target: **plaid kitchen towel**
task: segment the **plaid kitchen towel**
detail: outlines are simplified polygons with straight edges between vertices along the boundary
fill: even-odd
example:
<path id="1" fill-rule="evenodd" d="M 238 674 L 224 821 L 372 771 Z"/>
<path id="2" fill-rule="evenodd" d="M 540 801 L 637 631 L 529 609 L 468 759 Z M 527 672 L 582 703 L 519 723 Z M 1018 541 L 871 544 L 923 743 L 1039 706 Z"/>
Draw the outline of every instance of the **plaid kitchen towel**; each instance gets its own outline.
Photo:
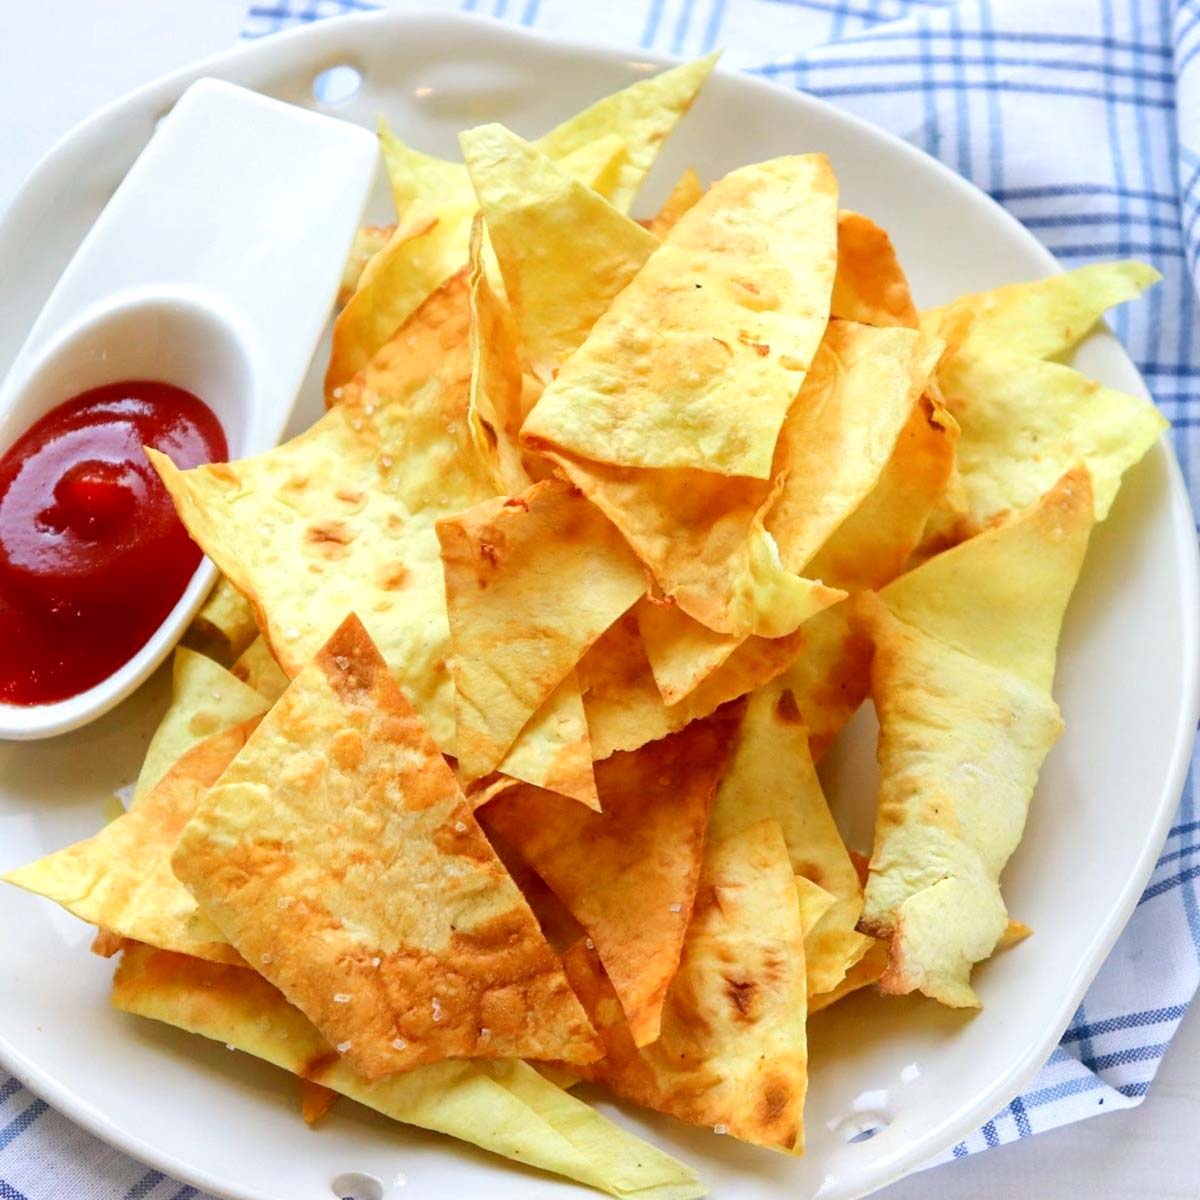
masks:
<path id="1" fill-rule="evenodd" d="M 873 121 L 940 158 L 1000 201 L 1068 265 L 1131 255 L 1156 265 L 1164 279 L 1142 303 L 1114 313 L 1113 323 L 1167 417 L 1195 507 L 1200 508 L 1200 335 L 1196 289 L 1200 279 L 1200 0 L 718 0 L 610 0 L 602 5 L 568 0 L 396 0 L 396 8 L 473 11 L 549 32 L 686 56 L 725 46 L 725 64 L 805 90 Z M 1140 904 L 1051 1059 L 1025 1092 L 951 1153 L 959 1157 L 1106 1111 L 1139 1104 L 1200 979 L 1200 823 L 1190 777 L 1161 858 Z M 195 1192 L 100 1144 L 0 1072 L 0 1199 L 205 1200 Z M 261 0 L 249 10 L 244 36 L 255 38 L 304 22 L 374 7 L 363 0 Z M 1054 153 L 1046 153 L 1046 122 L 1072 134 L 1054 139 Z"/>

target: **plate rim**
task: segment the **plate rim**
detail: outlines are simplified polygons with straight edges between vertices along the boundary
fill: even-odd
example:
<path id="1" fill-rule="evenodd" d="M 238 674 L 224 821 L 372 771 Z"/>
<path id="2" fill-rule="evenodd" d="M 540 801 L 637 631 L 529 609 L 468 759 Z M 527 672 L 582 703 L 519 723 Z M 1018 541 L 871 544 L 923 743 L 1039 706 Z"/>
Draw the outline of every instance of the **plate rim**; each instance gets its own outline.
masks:
<path id="1" fill-rule="evenodd" d="M 1164 455 L 1184 614 L 1180 661 L 1194 666 L 1183 674 L 1183 696 L 1163 788 L 1138 861 L 1088 951 L 1086 962 L 1064 990 L 1061 1006 L 1041 1038 L 973 1101 L 888 1156 L 866 1165 L 856 1180 L 858 1198 L 918 1170 L 1000 1111 L 1045 1063 L 1132 914 L 1157 861 L 1186 780 L 1200 716 L 1200 548 L 1193 534 L 1196 524 L 1182 470 L 1165 434 L 1150 453 Z M 410 12 L 382 9 L 327 18 L 231 47 L 164 74 L 111 101 L 61 136 L 38 161 L 0 215 L 0 238 L 23 219 L 22 210 L 43 180 L 76 144 L 116 118 L 157 104 L 172 104 L 191 81 L 209 75 L 227 78 L 244 64 L 305 54 L 316 61 L 336 51 L 342 32 L 383 25 L 422 28 L 486 27 L 490 36 L 515 43 L 534 42 L 555 50 L 628 65 L 634 62 L 659 69 L 683 61 L 676 56 L 565 37 L 522 27 L 480 14 Z M 280 1200 L 266 1192 L 231 1188 L 201 1166 L 185 1161 L 111 1122 L 108 1116 L 41 1069 L 24 1051 L 0 1034 L 0 1065 L 57 1111 L 99 1139 L 143 1163 L 224 1200 Z M 1056 258 L 1018 219 L 987 193 L 926 152 L 864 118 L 797 89 L 739 71 L 720 71 L 743 86 L 842 123 L 868 142 L 882 142 L 927 170 L 933 168 L 943 184 L 977 206 L 981 200 L 1041 259 L 1047 275 L 1064 270 Z M 1153 398 L 1123 344 L 1112 338 L 1144 397 Z M 907 1160 L 897 1176 L 896 1159 Z M 337 115 L 335 105 L 319 109 Z"/>

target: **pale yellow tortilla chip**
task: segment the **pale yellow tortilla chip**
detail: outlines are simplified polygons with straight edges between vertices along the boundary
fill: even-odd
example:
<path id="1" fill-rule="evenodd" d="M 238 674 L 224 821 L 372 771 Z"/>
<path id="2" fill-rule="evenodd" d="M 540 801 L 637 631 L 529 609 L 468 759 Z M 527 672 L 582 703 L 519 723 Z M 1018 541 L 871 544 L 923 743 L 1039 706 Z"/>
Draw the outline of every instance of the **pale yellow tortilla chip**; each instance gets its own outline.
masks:
<path id="1" fill-rule="evenodd" d="M 796 885 L 779 827 L 766 820 L 708 847 L 692 922 L 689 926 L 679 970 L 668 991 L 659 1039 L 637 1049 L 598 957 L 579 943 L 563 959 L 571 980 L 605 1040 L 608 1055 L 580 1072 L 636 1103 L 747 1141 L 795 1153 L 803 1151 L 803 1106 L 807 1086 L 806 1005 L 804 943 Z"/>
<path id="2" fill-rule="evenodd" d="M 719 52 L 652 76 L 604 98 L 544 135 L 534 144 L 552 159 L 559 160 L 603 136 L 617 134 L 625 144 L 626 154 L 611 192 L 605 193 L 610 202 L 622 212 L 628 212 L 636 194 L 667 138 L 690 106 L 715 65 Z"/>
<path id="3" fill-rule="evenodd" d="M 250 644 L 233 665 L 230 673 L 272 704 L 286 689 L 290 681 L 274 657 L 265 639 L 259 636 Z"/>
<path id="4" fill-rule="evenodd" d="M 843 210 L 838 216 L 837 267 L 831 303 L 832 316 L 872 325 L 918 327 L 919 319 L 907 282 L 888 234 L 871 220 L 859 213 Z"/>
<path id="5" fill-rule="evenodd" d="M 440 199 L 428 199 L 421 188 L 385 246 L 370 259 L 361 276 L 358 289 L 339 314 L 334 325 L 331 350 L 325 377 L 326 401 L 331 404 L 340 401 L 346 384 L 362 370 L 435 289 L 463 268 L 467 261 L 471 227 L 478 207 L 461 164 L 439 164 L 456 168 L 468 186 L 465 194 L 450 188 Z M 559 162 L 562 171 L 586 184 L 610 175 L 615 143 L 607 142 L 597 149 L 589 145 Z"/>
<path id="6" fill-rule="evenodd" d="M 179 472 L 163 455 L 148 451 L 193 538 L 255 606 L 259 624 L 282 670 L 293 677 L 312 657 L 349 612 L 356 610 L 443 752 L 454 752 L 454 689 L 449 667 L 450 637 L 435 521 L 494 495 L 491 469 L 480 457 L 466 421 L 469 392 L 468 286 L 465 274 L 455 277 L 431 296 L 346 391 L 344 398 L 307 432 L 278 448 L 250 459 Z"/>
<path id="7" fill-rule="evenodd" d="M 592 763 L 593 759 L 585 709 L 577 677 L 573 669 L 557 686 L 529 719 L 500 763 L 499 770 L 507 776 L 577 800 L 592 809 L 599 809 L 599 803 Z M 479 806 L 472 795 L 473 808 Z"/>
<path id="8" fill-rule="evenodd" d="M 990 530 L 939 555 L 889 584 L 881 594 L 889 609 L 904 622 L 978 660 L 1019 676 L 1047 693 L 1054 677 L 1056 650 L 1064 612 L 1083 562 L 1093 521 L 1091 484 L 1086 468 L 1077 468 L 1064 475 L 1032 508 L 1009 523 Z"/>
<path id="9" fill-rule="evenodd" d="M 128 812 L 91 837 L 5 875 L 6 881 L 52 900 L 83 920 L 105 929 L 111 953 L 113 939 L 129 939 L 219 962 L 242 962 L 238 953 L 197 908 L 196 902 L 171 871 L 171 857 L 180 833 L 209 788 L 244 745 L 259 718 L 254 718 L 240 725 L 213 735 L 189 749 L 156 786 L 137 798 Z"/>
<path id="10" fill-rule="evenodd" d="M 196 650 L 228 667 L 258 635 L 253 608 L 227 579 L 221 576 L 189 627 L 185 636 L 185 642 Z"/>
<path id="11" fill-rule="evenodd" d="M 804 628 L 783 639 L 747 638 L 726 660 L 680 702 L 667 707 L 656 684 L 640 638 L 636 617 L 629 613 L 602 636 L 580 662 L 577 672 L 583 692 L 593 756 L 598 761 L 619 750 L 632 750 L 685 727 L 690 722 L 709 715 L 721 705 L 743 695 L 785 670 L 796 658 L 804 643 Z"/>
<path id="12" fill-rule="evenodd" d="M 831 991 L 809 996 L 809 1016 L 811 1017 L 854 992 L 879 982 L 888 966 L 889 948 L 887 942 L 871 940 L 863 957 L 847 971 L 846 975 L 836 988 Z"/>
<path id="13" fill-rule="evenodd" d="M 415 208 L 430 213 L 470 206 L 473 202 L 472 189 L 462 164 L 440 159 L 409 146 L 394 134 L 386 120 L 380 119 L 378 127 L 380 147 L 398 218 L 404 220 Z"/>
<path id="14" fill-rule="evenodd" d="M 694 169 L 689 167 L 682 174 L 661 208 L 649 224 L 649 231 L 660 240 L 664 239 L 678 221 L 703 195 L 705 189 Z"/>
<path id="15" fill-rule="evenodd" d="M 547 382 L 581 343 L 616 294 L 630 281 L 657 247 L 658 239 L 621 213 L 596 192 L 571 178 L 544 155 L 502 126 L 492 123 L 461 133 L 460 142 L 521 336 L 524 355 L 536 374 Z M 576 266 L 581 259 L 590 265 L 586 276 Z"/>
<path id="16" fill-rule="evenodd" d="M 962 532 L 968 536 L 1036 502 L 1076 462 L 1086 463 L 1092 479 L 1097 520 L 1104 520 L 1119 489 L 1123 473 L 1149 450 L 1169 424 L 1149 400 L 1108 388 L 1069 367 L 1023 355 L 991 352 L 979 357 L 957 356 L 940 375 L 947 405 L 962 427 L 957 460 L 968 504 Z"/>
<path id="17" fill-rule="evenodd" d="M 880 982 L 884 991 L 900 993 L 917 990 L 952 1007 L 980 1007 L 980 1001 L 970 985 L 971 967 L 991 954 L 1004 934 L 1008 918 L 998 883 L 1001 870 L 1019 842 L 1041 762 L 1063 730 L 1058 710 L 1047 690 L 1011 672 L 977 660 L 899 620 L 880 599 L 868 593 L 857 602 L 875 642 L 871 690 L 880 722 L 879 753 L 881 781 L 875 839 L 861 928 L 890 942 L 889 965 Z"/>
<path id="18" fill-rule="evenodd" d="M 870 940 L 855 930 L 864 902 L 859 878 L 828 807 L 809 751 L 808 735 L 790 692 L 774 683 L 751 694 L 738 733 L 733 756 L 720 784 L 711 817 L 709 836 L 718 841 L 763 820 L 776 820 L 783 834 L 794 874 L 828 892 L 831 903 L 811 931 L 806 931 L 807 986 L 809 994 L 832 990 L 867 950 Z"/>
<path id="19" fill-rule="evenodd" d="M 469 276 L 471 378 L 467 418 L 471 434 L 490 469 L 497 494 L 510 495 L 524 491 L 533 481 L 519 445 L 519 430 L 526 414 L 520 336 L 508 304 L 496 293 L 489 280 L 483 254 L 483 217 L 478 215 L 471 232 Z"/>
<path id="20" fill-rule="evenodd" d="M 825 331 L 836 264 L 836 179 L 823 155 L 781 158 L 735 171 L 719 181 L 679 220 L 631 283 L 618 296 L 538 400 L 522 431 L 531 446 L 549 445 L 602 463 L 643 468 L 688 468 L 767 479 L 779 431 Z"/>
<path id="21" fill-rule="evenodd" d="M 533 788 L 508 789 L 479 810 L 481 822 L 517 849 L 591 937 L 619 996 L 635 1043 L 644 1045 L 657 1039 L 666 990 L 675 972 L 696 893 L 710 809 L 737 722 L 737 714 L 725 711 L 704 722 L 695 722 L 678 733 L 631 753 L 612 755 L 596 767 L 601 810 L 595 813 Z"/>
<path id="22" fill-rule="evenodd" d="M 234 946 L 322 1031 L 354 1069 L 370 1079 L 441 1059 L 523 1057 L 589 1062 L 600 1047 L 529 907 L 488 845 L 450 769 L 396 685 L 361 623 L 352 615 L 295 679 L 200 805 L 180 837 L 172 862 L 176 874 Z"/>
<path id="23" fill-rule="evenodd" d="M 880 984 L 886 992 L 918 990 L 956 1008 L 980 1005 L 969 980 L 972 965 L 991 954 L 1009 924 L 999 887 L 999 875 L 1020 838 L 1041 763 L 1063 728 L 1050 691 L 1062 615 L 1080 570 L 1094 518 L 1089 476 L 1082 466 L 1066 475 L 1032 510 L 935 558 L 891 584 L 877 596 L 867 592 L 855 604 L 875 647 L 871 689 L 880 721 L 880 800 L 861 929 L 890 941 L 889 967 Z"/>
<path id="24" fill-rule="evenodd" d="M 452 1136 L 523 1164 L 545 1170 L 631 1200 L 696 1200 L 705 1190 L 689 1169 L 613 1124 L 518 1061 L 488 1064 L 453 1061 L 430 1064 L 371 1083 L 354 1072 L 310 1022 L 267 982 L 248 970 L 219 966 L 142 947 L 132 947 L 126 951 L 114 981 L 113 1004 L 122 1011 L 153 1019 L 238 1049 L 333 1090 L 400 1122 Z"/>
<path id="25" fill-rule="evenodd" d="M 587 649 L 645 591 L 646 581 L 640 563 L 605 516 L 566 482 L 551 480 L 535 485 L 520 496 L 490 500 L 438 523 L 454 654 L 457 729 L 456 754 L 463 777 L 471 781 L 495 769 L 525 724 L 571 671 Z"/>
<path id="26" fill-rule="evenodd" d="M 970 321 L 959 352 L 972 358 L 994 352 L 1026 354 L 1039 358 L 1058 358 L 1070 351 L 1086 336 L 1109 308 L 1136 298 L 1147 287 L 1162 278 L 1154 268 L 1132 260 L 1091 265 L 1040 280 L 1010 285 L 961 297 L 949 305 L 921 313 L 921 328 L 937 333 L 966 314 Z"/>
<path id="27" fill-rule="evenodd" d="M 648 596 L 639 601 L 633 610 L 654 681 L 665 704 L 674 705 L 686 698 L 726 661 L 744 640 L 733 635 L 718 633 L 690 617 L 673 602 Z"/>
<path id="28" fill-rule="evenodd" d="M 215 734 L 232 728 L 266 711 L 269 701 L 215 661 L 181 645 L 175 652 L 172 664 L 172 700 L 149 744 L 134 790 L 134 802 L 148 793 L 187 750 Z"/>

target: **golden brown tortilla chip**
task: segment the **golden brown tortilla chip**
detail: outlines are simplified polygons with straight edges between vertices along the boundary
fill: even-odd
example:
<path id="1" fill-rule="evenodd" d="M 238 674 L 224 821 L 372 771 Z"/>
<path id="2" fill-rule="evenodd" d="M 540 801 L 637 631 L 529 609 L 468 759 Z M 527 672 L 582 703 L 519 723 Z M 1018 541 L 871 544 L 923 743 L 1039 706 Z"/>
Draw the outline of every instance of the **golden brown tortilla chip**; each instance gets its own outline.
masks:
<path id="1" fill-rule="evenodd" d="M 315 1081 L 301 1078 L 299 1084 L 301 1114 L 306 1124 L 313 1126 L 327 1113 L 337 1096 L 336 1092 Z"/>
<path id="2" fill-rule="evenodd" d="M 673 601 L 647 596 L 638 602 L 633 610 L 654 681 L 665 704 L 674 705 L 685 699 L 725 662 L 744 640 L 733 635 L 718 633 L 685 614 Z"/>
<path id="3" fill-rule="evenodd" d="M 658 1041 L 638 1049 L 597 956 L 578 943 L 564 958 L 570 978 L 606 1042 L 607 1056 L 580 1072 L 633 1102 L 746 1141 L 798 1153 L 803 1150 L 803 1105 L 807 1087 L 806 1008 L 804 945 L 795 880 L 778 826 L 766 820 L 708 848 L 693 918 L 688 930 L 679 969 L 668 992 Z"/>
<path id="4" fill-rule="evenodd" d="M 254 717 L 238 726 L 215 734 L 189 749 L 154 788 L 136 798 L 129 811 L 95 835 L 4 876 L 7 882 L 51 899 L 85 921 L 103 927 L 108 938 L 130 939 L 217 962 L 240 963 L 242 958 L 198 908 L 195 900 L 172 873 L 171 858 L 179 835 L 210 787 L 243 746 L 260 718 Z"/>
<path id="5" fill-rule="evenodd" d="M 779 431 L 825 331 L 836 264 L 836 179 L 823 155 L 779 158 L 741 169 L 718 181 L 678 222 L 628 286 L 617 297 L 539 399 L 524 426 L 523 435 L 533 447 L 545 445 L 604 464 L 642 468 L 683 468 L 768 479 Z"/>
<path id="6" fill-rule="evenodd" d="M 468 286 L 465 275 L 455 277 L 431 296 L 346 391 L 343 399 L 307 432 L 280 447 L 250 459 L 180 472 L 163 455 L 148 451 L 192 536 L 252 602 L 275 659 L 293 677 L 316 653 L 349 612 L 356 610 L 442 750 L 454 752 L 454 689 L 449 667 L 450 637 L 435 521 L 495 494 L 490 468 L 480 457 L 466 420 L 469 399 Z"/>
<path id="7" fill-rule="evenodd" d="M 438 523 L 453 647 L 457 729 L 456 750 L 460 772 L 469 781 L 495 769 L 527 722 L 568 675 L 591 644 L 638 599 L 647 586 L 640 563 L 605 516 L 566 482 L 548 479 L 519 496 L 492 499 Z"/>
<path id="8" fill-rule="evenodd" d="M 775 820 L 781 829 L 794 873 L 828 893 L 829 904 L 814 928 L 805 934 L 808 993 L 831 991 L 867 950 L 871 941 L 855 929 L 862 911 L 863 895 L 859 879 L 828 806 L 809 752 L 808 736 L 791 692 L 770 684 L 750 696 L 737 735 L 734 752 L 719 787 L 710 822 L 709 836 L 716 842 L 765 819 Z"/>
<path id="9" fill-rule="evenodd" d="M 186 825 L 172 861 L 176 873 L 243 956 L 308 1016 L 354 1069 L 369 1079 L 440 1059 L 522 1057 L 586 1061 L 598 1054 L 597 1041 L 525 901 L 491 850 L 445 761 L 399 690 L 359 620 L 350 616 L 283 695 Z"/>
<path id="10" fill-rule="evenodd" d="M 523 1164 L 558 1174 L 629 1200 L 695 1200 L 705 1192 L 689 1169 L 604 1119 L 590 1107 L 554 1086 L 523 1062 L 478 1063 L 451 1061 L 430 1064 L 374 1082 L 359 1076 L 296 1008 L 292 1007 L 276 989 L 253 972 L 135 946 L 126 951 L 114 980 L 113 1003 L 118 1009 L 198 1034 L 255 1056 L 309 1080 L 324 1085 L 395 1120 L 455 1137 Z"/>
<path id="11" fill-rule="evenodd" d="M 918 328 L 919 319 L 907 282 L 888 233 L 860 213 L 844 210 L 838 216 L 837 251 L 838 258 L 831 305 L 833 316 L 870 325 Z"/>
<path id="12" fill-rule="evenodd" d="M 736 725 L 737 713 L 726 711 L 631 753 L 613 755 L 596 766 L 601 811 L 596 814 L 547 793 L 525 787 L 504 792 L 479 811 L 482 823 L 514 846 L 559 898 L 592 939 L 621 1000 L 634 1041 L 641 1046 L 657 1038 L 663 999 L 675 970 L 694 901 L 710 807 Z"/>

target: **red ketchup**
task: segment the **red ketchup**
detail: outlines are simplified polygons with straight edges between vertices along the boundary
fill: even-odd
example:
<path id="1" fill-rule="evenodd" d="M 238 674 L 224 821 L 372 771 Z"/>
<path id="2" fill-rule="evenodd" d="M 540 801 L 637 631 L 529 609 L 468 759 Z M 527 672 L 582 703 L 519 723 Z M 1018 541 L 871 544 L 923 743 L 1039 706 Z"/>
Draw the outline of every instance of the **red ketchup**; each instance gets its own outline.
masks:
<path id="1" fill-rule="evenodd" d="M 182 469 L 228 458 L 228 445 L 219 421 L 205 403 L 187 391 L 154 381 L 127 381 L 90 390 L 62 403 L 43 416 L 0 459 L 0 702 L 23 705 L 49 703 L 79 694 L 112 674 L 146 643 L 182 595 L 201 558 L 142 448 L 149 445 L 168 455 Z"/>

